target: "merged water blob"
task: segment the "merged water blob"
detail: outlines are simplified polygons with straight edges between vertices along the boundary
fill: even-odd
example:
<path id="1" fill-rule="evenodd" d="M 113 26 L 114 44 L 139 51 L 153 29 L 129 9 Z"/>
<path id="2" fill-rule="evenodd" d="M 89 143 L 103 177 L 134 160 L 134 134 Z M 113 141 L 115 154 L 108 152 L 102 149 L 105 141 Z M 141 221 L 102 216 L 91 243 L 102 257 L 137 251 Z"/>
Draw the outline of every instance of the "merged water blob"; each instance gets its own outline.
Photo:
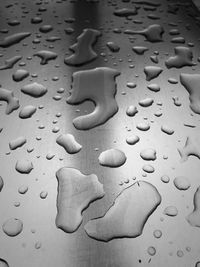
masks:
<path id="1" fill-rule="evenodd" d="M 14 237 L 18 235 L 22 232 L 23 228 L 23 224 L 21 220 L 16 218 L 11 218 L 9 219 L 3 223 L 2 228 L 4 233 L 9 236 L 12 237 Z"/>
<path id="2" fill-rule="evenodd" d="M 21 136 L 17 138 L 13 140 L 12 139 L 9 143 L 9 146 L 11 150 L 14 150 L 24 145 L 27 141 L 25 137 L 23 136 Z"/>
<path id="3" fill-rule="evenodd" d="M 73 73 L 73 79 L 71 95 L 67 99 L 67 104 L 79 104 L 87 100 L 89 100 L 95 103 L 95 108 L 93 112 L 89 114 L 78 117 L 73 120 L 73 123 L 76 128 L 80 130 L 88 130 L 104 123 L 112 117 L 118 111 L 118 107 L 117 103 L 115 99 L 116 92 L 116 88 L 115 77 L 121 74 L 117 70 L 105 67 L 95 68 L 95 69 L 80 71 Z"/>
<path id="4" fill-rule="evenodd" d="M 101 32 L 97 30 L 91 29 L 84 29 L 82 34 L 81 35 L 77 37 L 77 43 L 76 43 L 70 47 L 70 50 L 74 52 L 75 53 L 69 56 L 64 59 L 65 64 L 69 65 L 76 66 L 82 65 L 90 62 L 97 58 L 97 54 L 96 53 L 93 49 L 94 44 L 96 43 L 97 39 L 101 34 Z"/>
<path id="5" fill-rule="evenodd" d="M 69 233 L 75 232 L 79 227 L 83 220 L 82 215 L 83 210 L 85 210 L 90 204 L 92 202 L 103 197 L 105 193 L 103 189 L 103 185 L 98 181 L 98 177 L 94 174 L 88 175 L 84 175 L 78 169 L 64 167 L 60 169 L 56 172 L 56 175 L 58 182 L 57 211 L 58 211 L 56 219 L 56 226 L 66 232 Z"/>
<path id="6" fill-rule="evenodd" d="M 98 218 L 90 220 L 84 227 L 86 232 L 91 238 L 101 241 L 107 242 L 113 239 L 118 238 L 130 237 L 134 238 L 142 234 L 143 229 L 150 215 L 154 212 L 157 207 L 161 202 L 161 197 L 159 193 L 155 187 L 151 184 L 144 181 L 139 181 L 126 188 L 118 195 L 113 204 L 105 214 L 103 217 Z"/>
<path id="7" fill-rule="evenodd" d="M 9 90 L 1 88 L 0 89 L 0 101 L 6 101 L 7 103 L 6 112 L 5 110 L 6 114 L 10 114 L 11 113 L 15 110 L 19 108 L 19 102 L 18 98 L 15 97 L 13 92 Z"/>
<path id="8" fill-rule="evenodd" d="M 189 156 L 195 156 L 199 158 L 200 160 L 200 149 L 198 143 L 199 143 L 198 140 L 192 139 L 189 135 L 186 140 L 185 144 L 183 148 L 179 148 L 178 151 L 181 157 L 181 162 L 183 162 L 187 161 Z"/>
<path id="9" fill-rule="evenodd" d="M 25 85 L 21 88 L 21 90 L 23 93 L 36 98 L 41 97 L 45 94 L 47 93 L 47 88 L 43 86 L 43 85 L 36 82 L 32 83 Z"/>
<path id="10" fill-rule="evenodd" d="M 22 59 L 22 56 L 18 55 L 16 56 L 14 56 L 6 60 L 5 61 L 4 65 L 0 66 L 0 70 L 4 70 L 13 68 L 16 63 Z"/>
<path id="11" fill-rule="evenodd" d="M 188 92 L 189 93 L 190 107 L 194 113 L 200 114 L 200 92 L 199 88 L 200 78 L 200 74 L 189 74 L 181 73 L 180 77 L 180 81 L 181 83 L 185 88 Z"/>
<path id="12" fill-rule="evenodd" d="M 146 38 L 147 41 L 152 42 L 159 42 L 163 41 L 162 37 L 164 32 L 164 30 L 162 26 L 158 24 L 154 24 L 149 26 L 145 29 L 143 30 L 136 30 L 138 31 L 130 30 L 125 30 L 124 33 L 131 35 L 137 34 L 142 35 Z"/>
<path id="13" fill-rule="evenodd" d="M 36 56 L 40 58 L 41 60 L 40 64 L 43 65 L 47 64 L 50 60 L 53 60 L 57 58 L 58 54 L 54 52 L 46 50 L 41 50 L 39 51 L 33 54 L 35 55 L 32 56 Z"/>
<path id="14" fill-rule="evenodd" d="M 7 261 L 1 258 L 0 259 L 0 267 L 9 267 L 9 265 Z"/>
<path id="15" fill-rule="evenodd" d="M 193 54 L 190 48 L 186 47 L 179 46 L 174 48 L 175 54 L 176 55 L 169 58 L 169 59 L 165 61 L 166 66 L 170 69 L 171 68 L 175 67 L 176 68 L 181 68 L 187 66 L 192 66 L 195 64 L 192 61 L 193 57 Z"/>
<path id="16" fill-rule="evenodd" d="M 18 43 L 24 39 L 31 35 L 31 33 L 29 32 L 21 32 L 19 33 L 15 33 L 9 36 L 5 37 L 3 41 L 0 42 L 0 47 L 6 48 Z"/>
<path id="17" fill-rule="evenodd" d="M 194 195 L 193 200 L 194 208 L 193 210 L 186 218 L 190 225 L 196 227 L 200 227 L 200 187 L 198 187 Z"/>
<path id="18" fill-rule="evenodd" d="M 82 148 L 82 146 L 76 141 L 74 136 L 71 134 L 61 134 L 61 135 L 57 137 L 56 142 L 65 149 L 67 153 L 72 154 L 78 153 Z"/>
<path id="19" fill-rule="evenodd" d="M 100 164 L 100 165 L 110 167 L 119 167 L 123 165 L 126 161 L 127 158 L 124 152 L 118 149 L 108 149 L 110 150 L 103 151 L 100 155 L 98 159 Z"/>

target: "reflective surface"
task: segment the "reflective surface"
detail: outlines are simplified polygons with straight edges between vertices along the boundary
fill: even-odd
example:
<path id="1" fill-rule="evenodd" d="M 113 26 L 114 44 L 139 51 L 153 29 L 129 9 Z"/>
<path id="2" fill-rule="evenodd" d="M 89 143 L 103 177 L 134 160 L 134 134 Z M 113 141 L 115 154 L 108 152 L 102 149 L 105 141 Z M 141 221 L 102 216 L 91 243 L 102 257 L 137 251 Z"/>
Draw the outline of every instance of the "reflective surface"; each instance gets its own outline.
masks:
<path id="1" fill-rule="evenodd" d="M 199 13 L 192 1 L 143 1 L 91 0 L 67 1 L 61 0 L 21 1 L 1 1 L 0 54 L 0 114 L 0 156 L 1 160 L 0 185 L 0 241 L 0 265 L 14 267 L 54 267 L 100 267 L 163 266 L 192 267 L 200 261 L 199 250 L 200 227 L 199 198 L 200 147 L 199 130 L 199 55 Z"/>

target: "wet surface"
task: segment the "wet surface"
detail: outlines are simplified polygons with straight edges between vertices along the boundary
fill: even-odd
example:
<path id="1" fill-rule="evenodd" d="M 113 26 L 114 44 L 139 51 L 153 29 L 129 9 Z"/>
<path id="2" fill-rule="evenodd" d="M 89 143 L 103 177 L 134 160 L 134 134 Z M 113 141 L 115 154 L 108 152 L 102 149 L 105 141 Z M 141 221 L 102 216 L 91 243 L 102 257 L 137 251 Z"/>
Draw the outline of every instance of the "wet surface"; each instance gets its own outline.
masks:
<path id="1" fill-rule="evenodd" d="M 199 41 L 200 17 L 198 1 L 146 0 L 56 0 L 12 1 L 0 1 L 0 114 L 0 157 L 1 161 L 0 184 L 0 227 L 0 266 L 9 267 L 69 267 L 113 267 L 164 266 L 189 267 L 200 266 L 200 184 L 199 180 L 200 140 L 199 136 L 200 108 L 200 66 Z"/>

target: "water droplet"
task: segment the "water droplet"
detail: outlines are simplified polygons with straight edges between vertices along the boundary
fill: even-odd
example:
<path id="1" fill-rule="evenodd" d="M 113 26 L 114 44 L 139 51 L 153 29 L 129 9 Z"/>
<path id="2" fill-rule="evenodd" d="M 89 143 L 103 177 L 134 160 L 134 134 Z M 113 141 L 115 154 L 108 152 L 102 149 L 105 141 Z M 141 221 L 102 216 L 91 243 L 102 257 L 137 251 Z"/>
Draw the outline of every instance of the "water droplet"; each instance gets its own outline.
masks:
<path id="1" fill-rule="evenodd" d="M 137 144 L 135 143 L 139 142 L 140 138 L 138 137 L 140 136 L 134 135 L 131 136 L 126 138 L 126 140 L 127 144 L 132 145 Z"/>
<path id="2" fill-rule="evenodd" d="M 14 150 L 24 145 L 27 141 L 25 137 L 21 136 L 17 138 L 13 140 L 12 139 L 9 143 L 9 146 L 11 150 Z"/>
<path id="3" fill-rule="evenodd" d="M 23 107 L 19 113 L 19 117 L 22 119 L 26 119 L 32 117 L 32 115 L 36 112 L 37 108 L 35 106 L 29 105 L 24 107 Z"/>
<path id="4" fill-rule="evenodd" d="M 160 86 L 157 84 L 151 84 L 147 86 L 148 89 L 152 91 L 156 92 L 160 91 Z"/>
<path id="5" fill-rule="evenodd" d="M 170 180 L 169 176 L 165 175 L 164 175 L 161 177 L 161 181 L 164 183 L 169 183 Z"/>
<path id="6" fill-rule="evenodd" d="M 59 136 L 56 140 L 57 144 L 58 144 L 63 147 L 66 151 L 67 153 L 71 154 L 78 153 L 82 148 L 82 147 L 75 139 L 73 135 L 69 134 L 63 134 Z"/>
<path id="7" fill-rule="evenodd" d="M 49 160 L 53 159 L 55 155 L 56 154 L 50 153 L 49 153 L 46 155 L 46 159 Z"/>
<path id="8" fill-rule="evenodd" d="M 48 25 L 42 25 L 39 29 L 40 32 L 43 33 L 47 33 L 53 30 L 53 27 L 52 26 L 47 24 Z"/>
<path id="9" fill-rule="evenodd" d="M 16 71 L 13 75 L 12 77 L 14 81 L 19 82 L 23 80 L 27 77 L 29 76 L 29 72 L 27 70 L 21 69 L 20 69 L 16 70 Z"/>
<path id="10" fill-rule="evenodd" d="M 144 68 L 144 72 L 146 76 L 146 80 L 149 81 L 159 76 L 159 74 L 164 70 L 160 67 L 156 66 L 147 66 Z"/>
<path id="11" fill-rule="evenodd" d="M 18 172 L 23 174 L 27 174 L 31 172 L 33 168 L 33 165 L 31 161 L 27 160 L 20 159 L 22 160 L 18 160 L 16 163 L 15 168 Z"/>
<path id="12" fill-rule="evenodd" d="M 136 88 L 137 84 L 133 82 L 127 82 L 126 86 L 131 89 Z"/>
<path id="13" fill-rule="evenodd" d="M 2 228 L 5 234 L 6 234 L 11 237 L 17 236 L 17 235 L 21 233 L 23 229 L 23 225 L 22 221 L 16 218 L 11 218 L 9 219 L 3 223 Z"/>
<path id="14" fill-rule="evenodd" d="M 175 178 L 173 182 L 176 188 L 180 190 L 186 190 L 190 188 L 191 184 L 189 180 L 187 180 L 189 179 L 183 176 L 179 176 Z"/>
<path id="15" fill-rule="evenodd" d="M 153 233 L 153 234 L 155 238 L 159 238 L 163 235 L 162 234 L 161 230 L 155 230 Z"/>
<path id="16" fill-rule="evenodd" d="M 173 37 L 171 40 L 172 43 L 180 44 L 184 44 L 185 42 L 185 38 L 184 38 L 180 36 L 178 37 Z"/>
<path id="17" fill-rule="evenodd" d="M 127 108 L 126 113 L 127 115 L 131 117 L 132 117 L 136 114 L 138 113 L 137 107 L 132 105 L 131 105 Z"/>
<path id="18" fill-rule="evenodd" d="M 121 17 L 127 17 L 132 16 L 137 14 L 137 8 L 135 7 L 131 7 L 133 8 L 123 8 L 115 10 L 113 14 L 116 16 Z"/>
<path id="19" fill-rule="evenodd" d="M 153 166 L 149 164 L 145 164 L 142 168 L 145 172 L 149 173 L 153 173 L 155 170 Z"/>
<path id="20" fill-rule="evenodd" d="M 121 47 L 116 44 L 117 43 L 111 42 L 107 42 L 106 44 L 110 51 L 113 52 L 119 52 L 120 48 Z"/>
<path id="21" fill-rule="evenodd" d="M 143 122 L 139 123 L 136 125 L 137 129 L 141 130 L 142 131 L 146 131 L 150 129 L 150 126 L 148 122 Z"/>
<path id="22" fill-rule="evenodd" d="M 161 128 L 162 132 L 167 133 L 165 134 L 172 135 L 174 132 L 173 128 L 172 130 L 168 125 L 162 125 Z"/>
<path id="23" fill-rule="evenodd" d="M 147 251 L 150 256 L 154 256 L 156 254 L 156 250 L 155 247 L 151 246 L 147 248 L 149 249 Z"/>
<path id="24" fill-rule="evenodd" d="M 35 248 L 38 249 L 40 249 L 42 245 L 42 243 L 38 241 L 35 243 Z"/>
<path id="25" fill-rule="evenodd" d="M 40 194 L 40 198 L 42 199 L 46 199 L 47 195 L 48 197 L 48 192 L 46 191 L 42 191 Z"/>
<path id="26" fill-rule="evenodd" d="M 29 95 L 36 98 L 43 96 L 47 92 L 47 88 L 43 86 L 43 85 L 36 82 L 33 83 L 25 85 L 21 88 L 21 91 L 25 94 Z"/>
<path id="27" fill-rule="evenodd" d="M 177 208 L 174 206 L 169 206 L 165 208 L 163 212 L 164 214 L 172 217 L 177 216 L 178 212 Z"/>
<path id="28" fill-rule="evenodd" d="M 179 257 L 183 257 L 184 255 L 183 251 L 182 250 L 178 250 L 177 253 L 178 258 Z"/>
<path id="29" fill-rule="evenodd" d="M 99 162 L 102 166 L 113 167 L 119 167 L 123 165 L 126 161 L 126 156 L 123 151 L 122 151 L 118 149 L 110 149 L 101 153 L 99 157 Z"/>
<path id="30" fill-rule="evenodd" d="M 152 105 L 154 101 L 152 98 L 146 98 L 144 99 L 143 99 L 139 101 L 139 105 L 143 107 L 148 107 Z"/>
<path id="31" fill-rule="evenodd" d="M 136 46 L 132 47 L 132 49 L 135 53 L 139 55 L 143 55 L 145 52 L 149 50 L 147 47 L 141 46 Z"/>
<path id="32" fill-rule="evenodd" d="M 31 21 L 32 24 L 38 24 L 42 22 L 43 21 L 41 17 L 35 16 L 37 17 L 32 18 Z"/>
<path id="33" fill-rule="evenodd" d="M 140 152 L 140 155 L 143 160 L 156 160 L 156 150 L 151 148 L 147 148 L 149 149 L 145 149 Z"/>
<path id="34" fill-rule="evenodd" d="M 25 194 L 28 190 L 28 186 L 27 185 L 23 185 L 18 188 L 18 192 L 21 194 Z"/>

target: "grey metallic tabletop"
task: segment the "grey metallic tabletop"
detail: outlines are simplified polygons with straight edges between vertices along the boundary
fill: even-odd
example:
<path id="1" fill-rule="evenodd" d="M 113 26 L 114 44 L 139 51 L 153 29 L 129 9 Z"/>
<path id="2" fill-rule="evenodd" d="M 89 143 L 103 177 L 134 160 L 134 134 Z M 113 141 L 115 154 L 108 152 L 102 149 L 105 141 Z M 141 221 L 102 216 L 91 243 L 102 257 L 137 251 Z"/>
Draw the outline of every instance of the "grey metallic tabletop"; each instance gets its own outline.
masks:
<path id="1" fill-rule="evenodd" d="M 0 223 L 0 267 L 162 267 L 200 267 L 200 262 L 200 121 L 200 20 L 199 1 L 183 0 L 36 0 L 1 0 L 0 5 Z"/>

